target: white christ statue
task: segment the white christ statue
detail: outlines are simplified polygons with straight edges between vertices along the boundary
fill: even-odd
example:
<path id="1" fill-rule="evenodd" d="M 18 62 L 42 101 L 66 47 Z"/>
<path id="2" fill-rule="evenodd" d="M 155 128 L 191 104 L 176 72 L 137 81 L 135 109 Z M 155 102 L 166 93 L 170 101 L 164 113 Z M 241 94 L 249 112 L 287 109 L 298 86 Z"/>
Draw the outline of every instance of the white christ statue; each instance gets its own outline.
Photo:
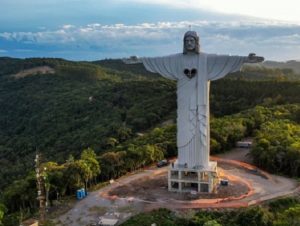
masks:
<path id="1" fill-rule="evenodd" d="M 138 58 L 134 56 L 123 60 L 126 64 L 142 63 L 148 71 L 159 74 L 168 79 L 177 80 L 177 141 L 178 155 L 177 164 L 185 168 L 209 170 L 210 135 L 209 116 L 209 95 L 210 81 L 216 80 L 222 78 L 229 73 L 238 71 L 244 63 L 254 63 L 261 62 L 265 59 L 252 53 L 247 56 L 237 56 L 210 54 L 205 53 L 200 51 L 199 37 L 195 31 L 187 31 L 184 36 L 184 47 L 182 53 L 159 57 L 146 57 Z"/>

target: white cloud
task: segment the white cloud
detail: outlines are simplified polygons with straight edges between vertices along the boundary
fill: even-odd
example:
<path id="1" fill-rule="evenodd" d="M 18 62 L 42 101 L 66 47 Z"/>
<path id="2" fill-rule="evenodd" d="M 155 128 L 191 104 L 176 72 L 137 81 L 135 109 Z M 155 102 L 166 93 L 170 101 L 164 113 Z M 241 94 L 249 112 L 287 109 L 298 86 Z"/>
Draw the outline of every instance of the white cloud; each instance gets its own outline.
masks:
<path id="1" fill-rule="evenodd" d="M 62 26 L 62 29 L 71 29 L 76 27 L 74 25 L 66 24 Z"/>
<path id="2" fill-rule="evenodd" d="M 300 43 L 300 25 L 288 23 L 269 21 L 224 22 L 202 21 L 182 21 L 180 22 L 170 22 L 144 23 L 132 25 L 120 24 L 108 25 L 104 25 L 97 23 L 84 26 L 64 25 L 55 30 L 46 30 L 35 32 L 6 32 L 0 33 L 0 39 L 8 41 L 17 43 L 20 49 L 26 49 L 27 45 L 31 50 L 33 45 L 36 50 L 43 49 L 50 51 L 62 52 L 69 51 L 84 51 L 101 52 L 101 56 L 108 57 L 121 57 L 134 54 L 141 55 L 164 55 L 174 53 L 182 50 L 182 41 L 183 35 L 189 25 L 200 34 L 201 46 L 205 52 L 240 54 L 244 55 L 250 52 L 256 52 L 267 57 L 283 59 L 279 57 L 298 54 Z M 279 54 L 275 54 L 277 50 Z"/>
<path id="3" fill-rule="evenodd" d="M 144 0 L 120 0 L 126 2 L 136 2 L 140 3 L 151 4 L 166 5 L 171 7 L 197 9 L 202 9 L 219 12 L 231 14 L 236 14 L 269 19 L 274 19 L 288 21 L 295 21 L 300 22 L 300 18 L 299 9 L 300 4 L 298 0 L 287 0 L 283 1 L 265 0 L 253 0 L 249 1 L 233 0 L 176 0 L 150 0 L 152 1 Z"/>
<path id="4" fill-rule="evenodd" d="M 289 35 L 286 35 L 278 37 L 274 37 L 264 40 L 262 40 L 262 43 L 265 45 L 269 45 L 276 46 L 281 45 L 290 46 L 294 46 L 298 47 L 300 43 L 300 34 L 293 34 Z"/>

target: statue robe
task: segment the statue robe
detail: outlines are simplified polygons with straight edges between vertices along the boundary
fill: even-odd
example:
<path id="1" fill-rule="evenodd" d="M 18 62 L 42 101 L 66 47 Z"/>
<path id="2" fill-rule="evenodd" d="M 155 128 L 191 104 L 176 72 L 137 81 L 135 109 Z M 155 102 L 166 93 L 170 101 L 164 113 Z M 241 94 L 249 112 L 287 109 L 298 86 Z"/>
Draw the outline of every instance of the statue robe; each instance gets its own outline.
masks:
<path id="1" fill-rule="evenodd" d="M 218 79 L 223 77 L 227 74 L 239 70 L 247 57 L 209 54 L 204 53 L 196 54 L 183 54 L 181 53 L 168 56 L 160 57 L 149 57 L 141 58 L 141 60 L 148 71 L 159 74 L 168 79 L 177 80 L 177 136 L 178 158 L 178 164 L 190 168 L 209 169 L 210 135 L 209 118 L 209 93 L 210 81 Z M 184 74 L 184 69 L 196 69 L 197 73 L 194 77 L 190 78 Z"/>

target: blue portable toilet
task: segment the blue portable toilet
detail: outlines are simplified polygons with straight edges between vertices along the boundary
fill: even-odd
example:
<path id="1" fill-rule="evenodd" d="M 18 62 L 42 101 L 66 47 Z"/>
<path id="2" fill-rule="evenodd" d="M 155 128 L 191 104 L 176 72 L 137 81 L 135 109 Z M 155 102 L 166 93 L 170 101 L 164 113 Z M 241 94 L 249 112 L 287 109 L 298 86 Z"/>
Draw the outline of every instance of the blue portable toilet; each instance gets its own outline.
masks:
<path id="1" fill-rule="evenodd" d="M 86 196 L 85 189 L 83 188 L 81 189 L 80 189 L 82 197 L 83 198 L 87 197 Z"/>
<path id="2" fill-rule="evenodd" d="M 81 200 L 83 198 L 82 191 L 81 189 L 80 189 L 76 191 L 76 194 L 77 200 Z"/>

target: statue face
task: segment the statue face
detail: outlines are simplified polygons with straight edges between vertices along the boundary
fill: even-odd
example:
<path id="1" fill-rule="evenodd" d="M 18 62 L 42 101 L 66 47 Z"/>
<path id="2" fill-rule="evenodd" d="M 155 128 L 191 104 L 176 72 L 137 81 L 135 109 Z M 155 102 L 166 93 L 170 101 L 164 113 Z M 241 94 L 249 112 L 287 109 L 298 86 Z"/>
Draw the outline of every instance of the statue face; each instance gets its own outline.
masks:
<path id="1" fill-rule="evenodd" d="M 186 37 L 184 41 L 185 49 L 189 52 L 195 51 L 196 47 L 196 41 L 194 37 L 189 36 L 187 37 Z"/>

